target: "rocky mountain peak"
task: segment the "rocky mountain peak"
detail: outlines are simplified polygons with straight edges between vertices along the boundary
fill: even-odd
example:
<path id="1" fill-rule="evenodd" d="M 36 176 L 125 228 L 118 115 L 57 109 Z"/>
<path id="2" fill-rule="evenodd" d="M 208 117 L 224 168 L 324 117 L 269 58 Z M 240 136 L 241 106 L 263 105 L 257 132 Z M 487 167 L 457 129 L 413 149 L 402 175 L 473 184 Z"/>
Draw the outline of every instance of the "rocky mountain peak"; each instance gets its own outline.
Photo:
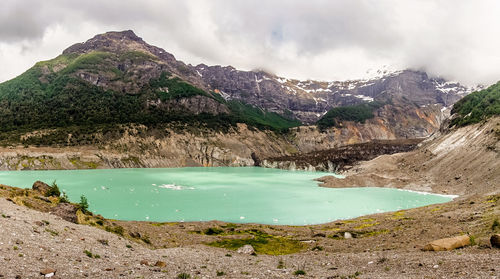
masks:
<path id="1" fill-rule="evenodd" d="M 125 30 L 127 31 L 115 32 L 109 32 L 102 34 L 97 35 L 83 43 L 79 43 L 75 44 L 63 51 L 63 54 L 68 54 L 75 53 L 79 54 L 88 53 L 94 51 L 98 51 L 121 52 L 129 50 L 147 50 L 149 45 L 146 43 L 131 30 Z"/>

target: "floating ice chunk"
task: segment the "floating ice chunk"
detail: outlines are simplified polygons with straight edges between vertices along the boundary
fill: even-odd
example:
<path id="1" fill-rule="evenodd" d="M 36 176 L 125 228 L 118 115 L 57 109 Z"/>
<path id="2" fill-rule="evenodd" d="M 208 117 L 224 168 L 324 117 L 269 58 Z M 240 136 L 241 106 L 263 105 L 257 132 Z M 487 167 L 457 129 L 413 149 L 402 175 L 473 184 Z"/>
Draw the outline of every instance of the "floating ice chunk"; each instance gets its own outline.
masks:
<path id="1" fill-rule="evenodd" d="M 148 220 L 151 218 L 148 216 L 146 216 L 145 219 Z"/>
<path id="2" fill-rule="evenodd" d="M 246 218 L 244 216 L 240 216 L 240 220 L 242 220 Z"/>
<path id="3" fill-rule="evenodd" d="M 277 218 L 273 218 L 273 222 L 276 223 L 278 222 L 278 219 Z"/>
<path id="4" fill-rule="evenodd" d="M 177 185 L 174 183 L 170 184 L 163 184 L 157 187 L 161 188 L 175 190 L 193 190 L 196 188 L 192 187 L 188 187 L 179 185 Z"/>

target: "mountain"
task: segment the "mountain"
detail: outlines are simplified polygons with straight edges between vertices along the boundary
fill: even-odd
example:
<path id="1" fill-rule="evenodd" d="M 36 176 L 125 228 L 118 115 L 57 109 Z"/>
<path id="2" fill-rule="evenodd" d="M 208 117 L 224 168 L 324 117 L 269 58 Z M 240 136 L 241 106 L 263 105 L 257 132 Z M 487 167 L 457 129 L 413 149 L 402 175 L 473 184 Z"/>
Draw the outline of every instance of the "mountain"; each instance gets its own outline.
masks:
<path id="1" fill-rule="evenodd" d="M 86 42 L 69 47 L 57 58 L 39 63 L 18 77 L 0 85 L 0 130 L 4 132 L 78 126 L 93 128 L 100 125 L 138 123 L 149 126 L 170 123 L 193 126 L 205 126 L 209 128 L 226 130 L 237 123 L 246 123 L 251 126 L 276 130 L 297 126 L 300 122 L 235 101 L 226 101 L 217 94 L 207 90 L 202 81 L 190 75 L 190 68 L 163 50 L 149 45 L 130 31 L 123 32 L 111 32 L 97 36 Z"/>
<path id="2" fill-rule="evenodd" d="M 448 107 L 473 90 L 454 82 L 450 82 L 440 78 L 432 78 L 423 72 L 411 70 L 384 73 L 378 78 L 367 80 L 337 81 L 326 82 L 309 80 L 303 81 L 279 77 L 262 71 L 254 72 L 239 71 L 232 67 L 208 66 L 202 64 L 195 67 L 198 75 L 207 83 L 210 89 L 219 91 L 226 99 L 237 99 L 279 113 L 290 111 L 299 119 L 305 123 L 314 123 L 331 108 L 341 106 L 354 105 L 370 101 L 385 100 L 389 98 L 396 98 L 403 99 L 420 107 L 437 104 L 443 107 Z"/>
<path id="3" fill-rule="evenodd" d="M 281 156 L 335 147 L 340 145 L 382 139 L 425 137 L 438 130 L 450 106 L 472 90 L 457 83 L 430 77 L 424 72 L 409 70 L 394 72 L 381 72 L 378 77 L 366 80 L 340 81 L 303 81 L 285 78 L 261 71 L 240 71 L 230 66 L 189 65 L 177 60 L 173 55 L 160 48 L 148 44 L 130 30 L 121 32 L 109 32 L 69 47 L 54 59 L 37 63 L 23 74 L 0 85 L 0 144 L 4 146 L 92 146 L 100 149 L 161 158 L 132 165 L 137 166 L 152 166 L 253 164 L 254 157 Z M 109 166 L 128 166 L 137 160 L 116 163 L 112 155 L 102 163 Z M 174 156 L 191 158 L 189 163 Z M 314 126 L 304 127 L 303 124 L 318 124 L 319 130 Z M 256 140 L 250 143 L 243 135 Z"/>

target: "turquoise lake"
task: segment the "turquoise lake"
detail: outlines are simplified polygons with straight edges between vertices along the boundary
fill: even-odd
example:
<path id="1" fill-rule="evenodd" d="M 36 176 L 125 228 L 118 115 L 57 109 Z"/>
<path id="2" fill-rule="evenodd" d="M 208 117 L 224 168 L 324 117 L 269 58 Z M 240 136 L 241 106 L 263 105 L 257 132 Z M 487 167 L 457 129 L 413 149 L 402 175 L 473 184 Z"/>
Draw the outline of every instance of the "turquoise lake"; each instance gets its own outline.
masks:
<path id="1" fill-rule="evenodd" d="M 383 188 L 353 188 L 335 189 L 318 187 L 318 183 L 312 180 L 328 174 L 319 172 L 290 171 L 252 167 L 231 168 L 227 167 L 212 168 L 127 169 L 91 170 L 29 171 L 0 171 L 0 184 L 26 188 L 30 188 L 34 181 L 40 180 L 50 184 L 55 180 L 61 189 L 66 192 L 72 202 L 78 202 L 81 195 L 85 195 L 89 202 L 91 211 L 110 219 L 153 221 L 202 221 L 217 220 L 238 223 L 250 223 L 300 225 L 317 224 L 375 213 L 411 208 L 450 201 L 453 197 Z"/>

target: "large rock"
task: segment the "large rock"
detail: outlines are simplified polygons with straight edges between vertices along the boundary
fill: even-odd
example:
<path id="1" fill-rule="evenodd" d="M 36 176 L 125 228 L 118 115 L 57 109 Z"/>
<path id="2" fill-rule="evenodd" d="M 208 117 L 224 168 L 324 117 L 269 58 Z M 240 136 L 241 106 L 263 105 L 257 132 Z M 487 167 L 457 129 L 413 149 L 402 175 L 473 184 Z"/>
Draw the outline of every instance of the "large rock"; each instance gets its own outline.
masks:
<path id="1" fill-rule="evenodd" d="M 469 235 L 461 235 L 463 236 L 459 236 L 450 238 L 446 238 L 433 241 L 426 245 L 421 249 L 424 251 L 447 251 L 467 246 L 471 244 L 470 237 Z"/>
<path id="2" fill-rule="evenodd" d="M 76 215 L 78 208 L 76 205 L 68 203 L 60 203 L 53 209 L 52 214 L 56 215 L 67 221 L 75 223 L 77 223 L 77 215 Z"/>
<path id="3" fill-rule="evenodd" d="M 246 254 L 250 255 L 255 254 L 255 250 L 254 250 L 253 246 L 249 245 L 245 245 L 241 247 L 237 250 L 237 253 Z"/>
<path id="4" fill-rule="evenodd" d="M 37 181 L 33 184 L 32 189 L 35 191 L 37 191 L 44 195 L 52 188 L 47 184 L 41 181 Z"/>
<path id="5" fill-rule="evenodd" d="M 500 234 L 495 234 L 491 236 L 490 240 L 491 246 L 496 248 L 500 248 Z"/>

